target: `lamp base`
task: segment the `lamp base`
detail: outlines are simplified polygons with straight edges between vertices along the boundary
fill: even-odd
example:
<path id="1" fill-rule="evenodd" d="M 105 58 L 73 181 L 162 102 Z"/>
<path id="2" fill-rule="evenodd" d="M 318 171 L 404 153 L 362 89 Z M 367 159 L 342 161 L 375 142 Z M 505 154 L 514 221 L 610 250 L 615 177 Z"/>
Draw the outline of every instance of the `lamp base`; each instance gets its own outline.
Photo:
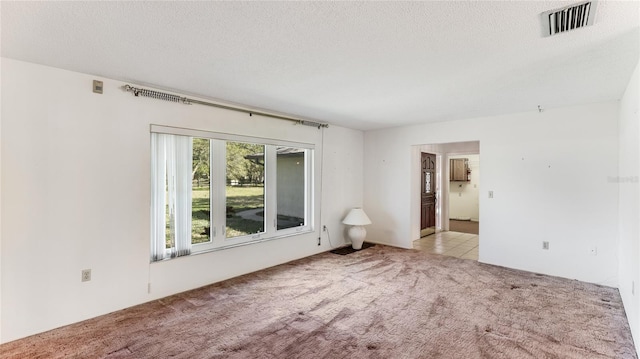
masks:
<path id="1" fill-rule="evenodd" d="M 353 226 L 348 230 L 348 234 L 351 240 L 353 249 L 360 250 L 362 247 L 364 240 L 366 236 L 366 231 L 364 227 L 362 226 Z"/>

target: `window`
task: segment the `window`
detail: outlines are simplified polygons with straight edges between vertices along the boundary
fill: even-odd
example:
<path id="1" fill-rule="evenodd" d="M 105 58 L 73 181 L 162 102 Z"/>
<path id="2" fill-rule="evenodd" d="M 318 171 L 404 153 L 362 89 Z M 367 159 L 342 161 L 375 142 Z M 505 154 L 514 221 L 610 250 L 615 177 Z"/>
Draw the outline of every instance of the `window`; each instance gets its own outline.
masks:
<path id="1" fill-rule="evenodd" d="M 302 226 L 305 226 L 306 210 L 307 206 L 306 199 L 306 184 L 305 149 L 288 147 L 278 147 L 276 151 L 277 161 L 277 229 L 283 229 Z"/>
<path id="2" fill-rule="evenodd" d="M 152 126 L 151 140 L 152 184 L 152 215 L 151 261 L 156 261 L 206 251 L 312 231 L 311 218 L 313 145 L 156 126 Z"/>
<path id="3" fill-rule="evenodd" d="M 211 222 L 211 205 L 210 168 L 211 164 L 210 159 L 211 150 L 210 145 L 210 140 L 201 138 L 192 138 L 192 166 L 191 170 L 192 184 L 191 196 L 192 208 L 191 244 L 205 243 L 209 241 Z"/>
<path id="4" fill-rule="evenodd" d="M 264 217 L 265 207 L 264 185 L 265 161 L 265 145 L 235 142 L 226 142 L 226 178 L 227 184 L 225 193 L 227 202 L 226 210 L 227 214 L 226 233 L 227 237 L 236 237 L 264 233 L 265 229 L 265 221 Z"/>

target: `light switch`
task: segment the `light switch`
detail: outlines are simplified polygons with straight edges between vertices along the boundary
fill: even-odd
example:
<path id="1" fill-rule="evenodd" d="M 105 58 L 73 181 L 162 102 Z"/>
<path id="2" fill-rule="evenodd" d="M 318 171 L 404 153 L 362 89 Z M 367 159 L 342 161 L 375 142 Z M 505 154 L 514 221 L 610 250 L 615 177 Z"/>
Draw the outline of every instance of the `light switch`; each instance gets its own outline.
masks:
<path id="1" fill-rule="evenodd" d="M 93 92 L 95 93 L 102 94 L 103 92 L 103 81 L 93 80 Z"/>

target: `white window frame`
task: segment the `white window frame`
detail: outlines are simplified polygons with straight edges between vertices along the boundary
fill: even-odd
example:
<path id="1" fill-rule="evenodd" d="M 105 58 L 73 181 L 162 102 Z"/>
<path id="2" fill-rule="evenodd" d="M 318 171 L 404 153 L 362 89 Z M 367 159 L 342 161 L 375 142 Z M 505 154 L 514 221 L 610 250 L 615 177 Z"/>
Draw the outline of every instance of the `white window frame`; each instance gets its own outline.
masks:
<path id="1" fill-rule="evenodd" d="M 191 254 L 195 254 L 218 250 L 270 240 L 314 232 L 314 165 L 314 144 L 296 142 L 207 131 L 157 125 L 151 125 L 151 133 L 186 136 L 211 140 L 210 152 L 210 242 L 192 244 Z M 264 232 L 256 234 L 227 238 L 226 233 L 226 145 L 227 141 L 257 144 L 265 146 L 265 164 L 264 211 L 265 215 Z M 284 147 L 304 149 L 305 193 L 304 215 L 305 221 L 303 226 L 294 227 L 277 230 L 277 147 Z M 167 248 L 164 259 L 171 259 L 171 250 Z M 152 231 L 152 236 L 159 234 Z M 155 177 L 151 181 L 158 181 Z"/>

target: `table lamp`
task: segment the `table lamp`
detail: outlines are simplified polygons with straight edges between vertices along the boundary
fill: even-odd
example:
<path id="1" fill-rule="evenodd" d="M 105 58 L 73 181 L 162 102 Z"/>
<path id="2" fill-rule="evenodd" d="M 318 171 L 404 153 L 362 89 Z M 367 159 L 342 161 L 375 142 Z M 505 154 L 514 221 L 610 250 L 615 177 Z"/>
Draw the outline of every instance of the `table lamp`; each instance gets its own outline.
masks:
<path id="1" fill-rule="evenodd" d="M 344 219 L 342 223 L 344 224 L 351 225 L 351 228 L 349 228 L 348 233 L 352 243 L 352 248 L 358 250 L 362 248 L 362 245 L 366 236 L 366 229 L 362 226 L 367 225 L 372 223 L 371 221 L 364 211 L 360 208 L 353 208 Z"/>

